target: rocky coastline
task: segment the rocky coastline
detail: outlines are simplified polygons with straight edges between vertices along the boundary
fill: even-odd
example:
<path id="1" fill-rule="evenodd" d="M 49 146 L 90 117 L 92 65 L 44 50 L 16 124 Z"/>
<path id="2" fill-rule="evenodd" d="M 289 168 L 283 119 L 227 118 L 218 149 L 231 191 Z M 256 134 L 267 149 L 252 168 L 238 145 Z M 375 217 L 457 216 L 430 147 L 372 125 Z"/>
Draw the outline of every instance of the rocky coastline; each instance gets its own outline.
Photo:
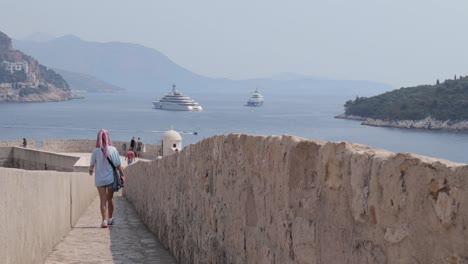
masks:
<path id="1" fill-rule="evenodd" d="M 341 114 L 334 117 L 336 118 L 362 121 L 362 125 L 372 126 L 379 127 L 390 127 L 412 129 L 444 130 L 461 131 L 468 130 L 468 120 L 455 121 L 449 120 L 438 120 L 431 117 L 427 117 L 423 119 L 419 120 L 387 120 L 367 118 L 366 117 L 350 115 Z"/>

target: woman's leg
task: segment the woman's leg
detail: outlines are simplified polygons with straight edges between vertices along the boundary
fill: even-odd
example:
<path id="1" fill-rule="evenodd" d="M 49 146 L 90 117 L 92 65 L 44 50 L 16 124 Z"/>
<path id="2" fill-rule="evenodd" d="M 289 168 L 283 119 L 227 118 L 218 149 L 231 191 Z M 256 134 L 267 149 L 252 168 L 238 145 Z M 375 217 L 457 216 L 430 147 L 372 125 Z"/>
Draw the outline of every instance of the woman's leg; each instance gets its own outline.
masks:
<path id="1" fill-rule="evenodd" d="M 99 193 L 100 201 L 100 209 L 102 217 L 102 220 L 107 220 L 106 214 L 107 212 L 107 205 L 106 207 L 107 202 L 106 187 L 97 187 Z"/>
<path id="2" fill-rule="evenodd" d="M 107 203 L 108 213 L 109 219 L 113 217 L 114 203 L 114 197 L 113 199 L 114 192 L 112 188 L 107 188 Z"/>

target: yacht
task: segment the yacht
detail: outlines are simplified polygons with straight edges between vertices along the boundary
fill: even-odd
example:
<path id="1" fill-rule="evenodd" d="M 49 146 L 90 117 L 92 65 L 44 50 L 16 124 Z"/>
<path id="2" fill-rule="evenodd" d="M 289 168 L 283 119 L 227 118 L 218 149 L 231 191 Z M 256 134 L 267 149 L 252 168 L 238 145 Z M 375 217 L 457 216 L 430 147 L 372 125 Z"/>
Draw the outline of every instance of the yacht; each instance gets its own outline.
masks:
<path id="1" fill-rule="evenodd" d="M 175 83 L 172 87 L 172 92 L 167 93 L 165 96 L 158 100 L 153 101 L 154 108 L 163 110 L 184 111 L 201 111 L 204 109 L 199 104 L 189 97 L 182 94 L 176 89 Z"/>
<path id="2" fill-rule="evenodd" d="M 249 106 L 253 107 L 262 106 L 264 101 L 264 97 L 263 96 L 258 90 L 259 89 L 254 89 L 256 90 L 251 93 L 251 96 L 248 101 L 245 105 L 245 106 Z"/>

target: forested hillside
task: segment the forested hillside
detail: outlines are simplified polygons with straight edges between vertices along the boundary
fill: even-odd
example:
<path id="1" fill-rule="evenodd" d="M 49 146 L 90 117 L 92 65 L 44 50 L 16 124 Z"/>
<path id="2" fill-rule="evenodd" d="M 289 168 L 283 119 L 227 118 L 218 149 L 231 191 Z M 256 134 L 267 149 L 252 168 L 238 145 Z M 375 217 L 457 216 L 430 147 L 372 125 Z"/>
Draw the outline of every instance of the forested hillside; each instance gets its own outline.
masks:
<path id="1" fill-rule="evenodd" d="M 430 117 L 440 120 L 468 120 L 468 76 L 452 80 L 447 80 L 442 83 L 437 82 L 437 85 L 423 85 L 415 87 L 403 88 L 388 92 L 368 98 L 364 97 L 358 97 L 354 100 L 350 100 L 345 103 L 345 114 L 369 118 L 387 120 L 418 120 Z"/>

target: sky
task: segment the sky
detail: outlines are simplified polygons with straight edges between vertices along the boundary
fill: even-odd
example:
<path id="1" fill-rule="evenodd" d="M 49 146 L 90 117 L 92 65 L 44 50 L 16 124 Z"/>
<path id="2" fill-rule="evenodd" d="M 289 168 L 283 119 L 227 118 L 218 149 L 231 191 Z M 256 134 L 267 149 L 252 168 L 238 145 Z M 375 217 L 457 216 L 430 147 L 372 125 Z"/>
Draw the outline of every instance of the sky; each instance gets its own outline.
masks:
<path id="1" fill-rule="evenodd" d="M 464 0 L 240 0 L 233 1 L 209 0 L 188 1 L 169 0 L 82 0 L 78 1 L 48 0 L 35 1 L 27 0 L 0 0 L 0 30 L 14 38 L 23 38 L 35 32 L 42 32 L 54 36 L 72 34 L 89 41 L 105 42 L 114 41 L 136 43 L 158 50 L 180 65 L 194 72 L 210 77 L 238 79 L 265 77 L 286 72 L 333 79 L 368 80 L 386 83 L 399 87 L 435 83 L 436 79 L 449 79 L 456 75 L 468 75 L 468 15 L 468 1 Z"/>

